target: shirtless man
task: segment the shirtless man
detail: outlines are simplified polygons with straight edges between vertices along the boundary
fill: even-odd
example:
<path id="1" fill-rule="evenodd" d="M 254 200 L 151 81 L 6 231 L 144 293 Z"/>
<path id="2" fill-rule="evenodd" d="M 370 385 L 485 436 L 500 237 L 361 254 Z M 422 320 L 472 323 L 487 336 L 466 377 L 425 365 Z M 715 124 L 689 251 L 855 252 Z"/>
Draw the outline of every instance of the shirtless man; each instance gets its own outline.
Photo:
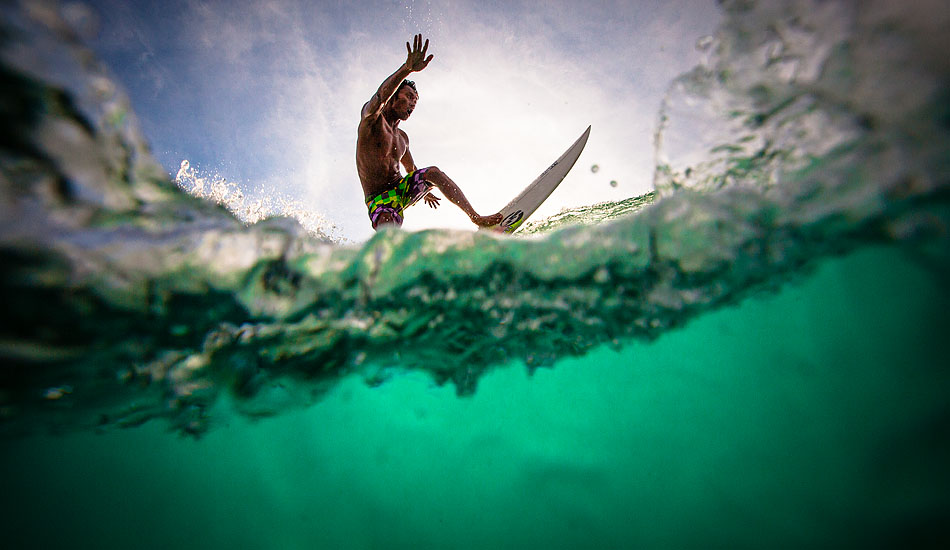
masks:
<path id="1" fill-rule="evenodd" d="M 402 226 L 403 211 L 421 198 L 432 208 L 438 208 L 440 199 L 430 192 L 433 187 L 438 188 L 446 198 L 465 212 L 476 226 L 489 226 L 498 224 L 502 218 L 501 213 L 483 217 L 476 212 L 457 185 L 444 173 L 435 166 L 417 169 L 408 148 L 408 135 L 398 127 L 400 122 L 407 119 L 414 110 L 419 97 L 414 83 L 405 79 L 410 73 L 424 70 L 434 55 L 425 56 L 430 42 L 419 34 L 414 37 L 412 46 L 407 42 L 408 57 L 404 65 L 384 81 L 374 96 L 363 107 L 358 132 L 356 163 L 373 228 L 377 229 L 383 225 Z M 400 162 L 408 174 L 402 177 L 399 166 Z"/>

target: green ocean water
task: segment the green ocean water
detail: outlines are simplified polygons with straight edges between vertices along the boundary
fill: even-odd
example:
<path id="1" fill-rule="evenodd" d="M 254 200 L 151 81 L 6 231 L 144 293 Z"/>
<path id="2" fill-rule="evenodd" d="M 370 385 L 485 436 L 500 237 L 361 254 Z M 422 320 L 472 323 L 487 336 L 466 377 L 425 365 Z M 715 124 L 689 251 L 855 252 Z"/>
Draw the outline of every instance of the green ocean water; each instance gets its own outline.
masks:
<path id="1" fill-rule="evenodd" d="M 947 543 L 950 506 L 950 420 L 945 346 L 950 299 L 945 278 L 894 247 L 874 247 L 822 263 L 807 277 L 699 318 L 649 343 L 633 344 L 617 352 L 605 347 L 529 376 L 516 364 L 491 372 L 473 397 L 459 400 L 450 387 L 436 387 L 424 376 L 404 376 L 372 389 L 358 379 L 347 379 L 315 406 L 253 423 L 239 416 L 199 440 L 171 436 L 158 423 L 118 432 L 33 437 L 4 443 L 4 538 L 16 547 L 135 548 L 666 548 L 938 547 Z"/>
<path id="2" fill-rule="evenodd" d="M 151 158 L 130 104 L 54 7 L 0 3 L 0 199 L 0 500 L 0 534 L 5 548 L 942 548 L 950 545 L 950 373 L 946 367 L 950 216 L 949 15 L 939 2 L 920 1 L 915 10 L 893 10 L 888 2 L 778 0 L 722 3 L 724 26 L 702 46 L 708 59 L 672 83 L 657 118 L 655 193 L 566 212 L 528 225 L 524 236 L 508 238 L 458 231 L 383 231 L 366 243 L 342 244 L 287 217 L 250 224 L 176 183 Z"/>

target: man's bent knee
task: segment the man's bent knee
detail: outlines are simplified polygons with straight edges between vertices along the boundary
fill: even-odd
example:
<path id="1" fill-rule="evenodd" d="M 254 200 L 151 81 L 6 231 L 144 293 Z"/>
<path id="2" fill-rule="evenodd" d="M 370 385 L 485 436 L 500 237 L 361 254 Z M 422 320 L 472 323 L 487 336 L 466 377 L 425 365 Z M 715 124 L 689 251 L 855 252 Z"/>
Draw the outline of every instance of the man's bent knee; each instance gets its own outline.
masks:
<path id="1" fill-rule="evenodd" d="M 432 182 L 433 180 L 429 178 L 435 178 L 437 179 L 445 175 L 437 166 L 431 166 L 424 169 L 425 171 L 425 180 Z"/>

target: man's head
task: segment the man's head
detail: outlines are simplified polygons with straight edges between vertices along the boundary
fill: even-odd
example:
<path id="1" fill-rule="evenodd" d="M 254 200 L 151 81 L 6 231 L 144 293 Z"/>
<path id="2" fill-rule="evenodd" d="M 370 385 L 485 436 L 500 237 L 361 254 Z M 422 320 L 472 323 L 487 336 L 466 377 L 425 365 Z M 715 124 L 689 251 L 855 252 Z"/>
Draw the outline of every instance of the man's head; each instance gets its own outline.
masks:
<path id="1" fill-rule="evenodd" d="M 390 107 L 398 119 L 405 120 L 409 117 L 414 109 L 419 97 L 415 83 L 408 80 L 404 80 L 390 100 Z"/>
<path id="2" fill-rule="evenodd" d="M 402 81 L 400 85 L 400 89 L 403 87 L 407 86 L 413 89 L 417 94 L 418 96 L 418 91 L 415 82 L 406 79 Z"/>

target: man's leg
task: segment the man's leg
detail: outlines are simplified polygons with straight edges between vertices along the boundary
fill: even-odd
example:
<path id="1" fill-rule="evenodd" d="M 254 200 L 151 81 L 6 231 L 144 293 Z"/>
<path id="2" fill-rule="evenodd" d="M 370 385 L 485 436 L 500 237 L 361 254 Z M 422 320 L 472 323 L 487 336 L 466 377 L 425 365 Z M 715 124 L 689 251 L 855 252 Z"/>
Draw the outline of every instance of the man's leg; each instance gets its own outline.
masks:
<path id="1" fill-rule="evenodd" d="M 378 230 L 384 226 L 393 226 L 397 227 L 400 225 L 395 222 L 392 216 L 388 213 L 383 213 L 377 218 L 376 222 L 373 226 L 374 230 Z"/>
<path id="2" fill-rule="evenodd" d="M 378 231 L 383 226 L 392 226 L 399 227 L 402 225 L 403 219 L 396 210 L 388 206 L 381 206 L 370 215 L 373 229 Z"/>
<path id="3" fill-rule="evenodd" d="M 476 225 L 483 226 L 490 226 L 495 225 L 501 222 L 502 218 L 500 213 L 488 216 L 482 216 L 477 213 L 456 184 L 438 168 L 433 166 L 426 169 L 424 176 L 425 180 L 438 188 L 447 199 L 465 212 Z"/>

